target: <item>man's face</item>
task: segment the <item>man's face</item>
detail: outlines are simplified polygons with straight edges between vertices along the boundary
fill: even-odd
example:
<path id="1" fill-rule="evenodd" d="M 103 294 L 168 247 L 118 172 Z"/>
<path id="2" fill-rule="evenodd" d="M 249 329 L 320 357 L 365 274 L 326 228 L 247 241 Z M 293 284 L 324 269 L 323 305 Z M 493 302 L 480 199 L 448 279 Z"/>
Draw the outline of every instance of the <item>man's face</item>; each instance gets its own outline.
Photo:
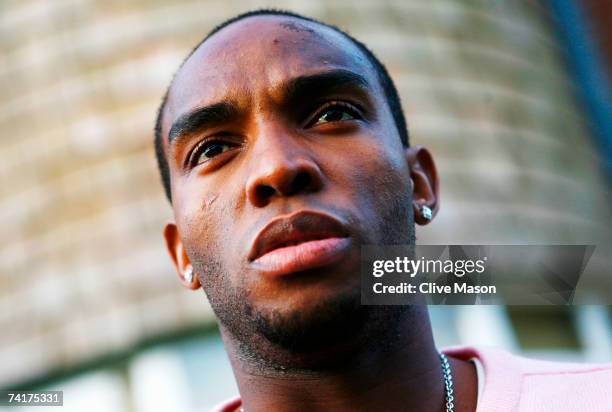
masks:
<path id="1" fill-rule="evenodd" d="M 278 344 L 288 346 L 311 339 L 326 339 L 343 332 L 342 325 L 351 323 L 351 318 L 364 316 L 365 309 L 360 306 L 360 244 L 404 244 L 413 242 L 413 229 L 410 178 L 405 153 L 376 73 L 364 55 L 345 36 L 323 26 L 288 17 L 258 16 L 229 25 L 206 41 L 186 62 L 173 82 L 163 119 L 164 146 L 170 170 L 173 205 L 179 239 L 169 240 L 170 253 L 180 254 L 183 247 L 222 325 L 236 338 L 247 344 L 263 336 Z"/>

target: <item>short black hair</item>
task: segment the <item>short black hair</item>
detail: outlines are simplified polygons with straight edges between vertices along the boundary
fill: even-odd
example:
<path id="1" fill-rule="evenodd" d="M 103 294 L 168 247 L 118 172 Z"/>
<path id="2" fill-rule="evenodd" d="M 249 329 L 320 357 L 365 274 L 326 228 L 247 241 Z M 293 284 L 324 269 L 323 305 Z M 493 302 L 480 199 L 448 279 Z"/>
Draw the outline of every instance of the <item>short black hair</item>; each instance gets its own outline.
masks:
<path id="1" fill-rule="evenodd" d="M 272 9 L 259 9 L 240 14 L 225 21 L 215 27 L 193 48 L 180 65 L 178 71 L 193 54 L 206 40 L 226 26 L 249 17 L 266 15 L 275 16 L 287 16 L 322 25 L 342 34 L 354 44 L 366 57 L 373 66 L 376 72 L 386 98 L 402 143 L 404 147 L 409 147 L 409 137 L 405 118 L 397 89 L 386 68 L 373 53 L 364 44 L 336 26 L 321 22 L 315 19 L 284 10 Z M 172 80 L 163 97 L 158 110 L 154 131 L 155 137 L 155 151 L 161 178 L 167 198 L 172 204 L 169 166 L 164 154 L 161 134 L 163 114 Z"/>

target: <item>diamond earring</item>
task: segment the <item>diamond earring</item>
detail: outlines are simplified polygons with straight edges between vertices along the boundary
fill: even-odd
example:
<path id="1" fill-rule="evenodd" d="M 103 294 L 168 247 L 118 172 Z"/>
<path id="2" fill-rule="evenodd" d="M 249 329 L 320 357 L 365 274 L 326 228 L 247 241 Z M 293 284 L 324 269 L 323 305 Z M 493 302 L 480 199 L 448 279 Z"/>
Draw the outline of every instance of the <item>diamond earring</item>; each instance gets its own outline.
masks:
<path id="1" fill-rule="evenodd" d="M 193 269 L 192 265 L 189 264 L 185 269 L 183 276 L 185 280 L 188 284 L 191 284 L 193 281 Z"/>
<path id="2" fill-rule="evenodd" d="M 425 220 L 430 221 L 432 220 L 432 211 L 428 206 L 424 205 L 423 204 L 420 208 L 420 211 L 422 216 Z"/>

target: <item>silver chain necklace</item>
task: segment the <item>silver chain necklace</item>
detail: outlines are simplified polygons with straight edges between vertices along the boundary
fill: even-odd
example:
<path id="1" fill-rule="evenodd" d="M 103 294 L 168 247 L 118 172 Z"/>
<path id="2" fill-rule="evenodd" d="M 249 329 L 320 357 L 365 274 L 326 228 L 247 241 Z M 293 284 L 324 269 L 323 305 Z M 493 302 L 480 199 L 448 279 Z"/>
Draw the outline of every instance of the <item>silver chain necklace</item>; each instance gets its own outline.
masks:
<path id="1" fill-rule="evenodd" d="M 439 352 L 439 356 L 443 373 L 443 378 L 445 389 L 445 400 L 446 412 L 454 412 L 454 395 L 453 386 L 452 373 L 449 361 L 445 354 Z M 244 408 L 240 406 L 239 412 L 245 412 Z"/>
<path id="2" fill-rule="evenodd" d="M 443 372 L 443 377 L 445 389 L 446 412 L 454 412 L 454 396 L 452 375 L 451 368 L 448 359 L 445 354 L 439 352 L 439 355 Z"/>

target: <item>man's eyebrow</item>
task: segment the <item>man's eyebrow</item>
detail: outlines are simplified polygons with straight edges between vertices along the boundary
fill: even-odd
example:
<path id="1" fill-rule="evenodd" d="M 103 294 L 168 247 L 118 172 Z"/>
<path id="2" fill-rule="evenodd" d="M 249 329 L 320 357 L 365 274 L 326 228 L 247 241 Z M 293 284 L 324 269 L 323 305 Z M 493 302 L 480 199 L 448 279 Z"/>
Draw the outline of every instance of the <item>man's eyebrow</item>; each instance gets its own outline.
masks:
<path id="1" fill-rule="evenodd" d="M 343 69 L 337 69 L 313 74 L 300 76 L 290 79 L 283 87 L 283 93 L 288 102 L 302 102 L 309 97 L 353 88 L 360 89 L 366 89 L 370 88 L 368 81 L 362 76 L 354 72 Z M 168 135 L 169 145 L 181 137 L 205 128 L 220 124 L 236 118 L 239 114 L 239 109 L 233 104 L 229 102 L 221 102 L 201 107 L 180 116 L 171 126 Z"/>
<path id="2" fill-rule="evenodd" d="M 178 137 L 185 136 L 198 130 L 228 121 L 238 116 L 238 110 L 236 106 L 228 102 L 221 102 L 201 107 L 200 107 L 180 116 L 172 125 L 169 131 L 168 136 L 169 144 L 172 144 Z"/>
<path id="3" fill-rule="evenodd" d="M 361 89 L 370 89 L 371 87 L 367 80 L 361 75 L 351 71 L 343 69 L 337 69 L 314 74 L 301 76 L 289 80 L 284 87 L 284 92 L 286 99 L 290 101 L 303 98 L 307 96 L 315 94 L 328 93 L 352 88 Z"/>

